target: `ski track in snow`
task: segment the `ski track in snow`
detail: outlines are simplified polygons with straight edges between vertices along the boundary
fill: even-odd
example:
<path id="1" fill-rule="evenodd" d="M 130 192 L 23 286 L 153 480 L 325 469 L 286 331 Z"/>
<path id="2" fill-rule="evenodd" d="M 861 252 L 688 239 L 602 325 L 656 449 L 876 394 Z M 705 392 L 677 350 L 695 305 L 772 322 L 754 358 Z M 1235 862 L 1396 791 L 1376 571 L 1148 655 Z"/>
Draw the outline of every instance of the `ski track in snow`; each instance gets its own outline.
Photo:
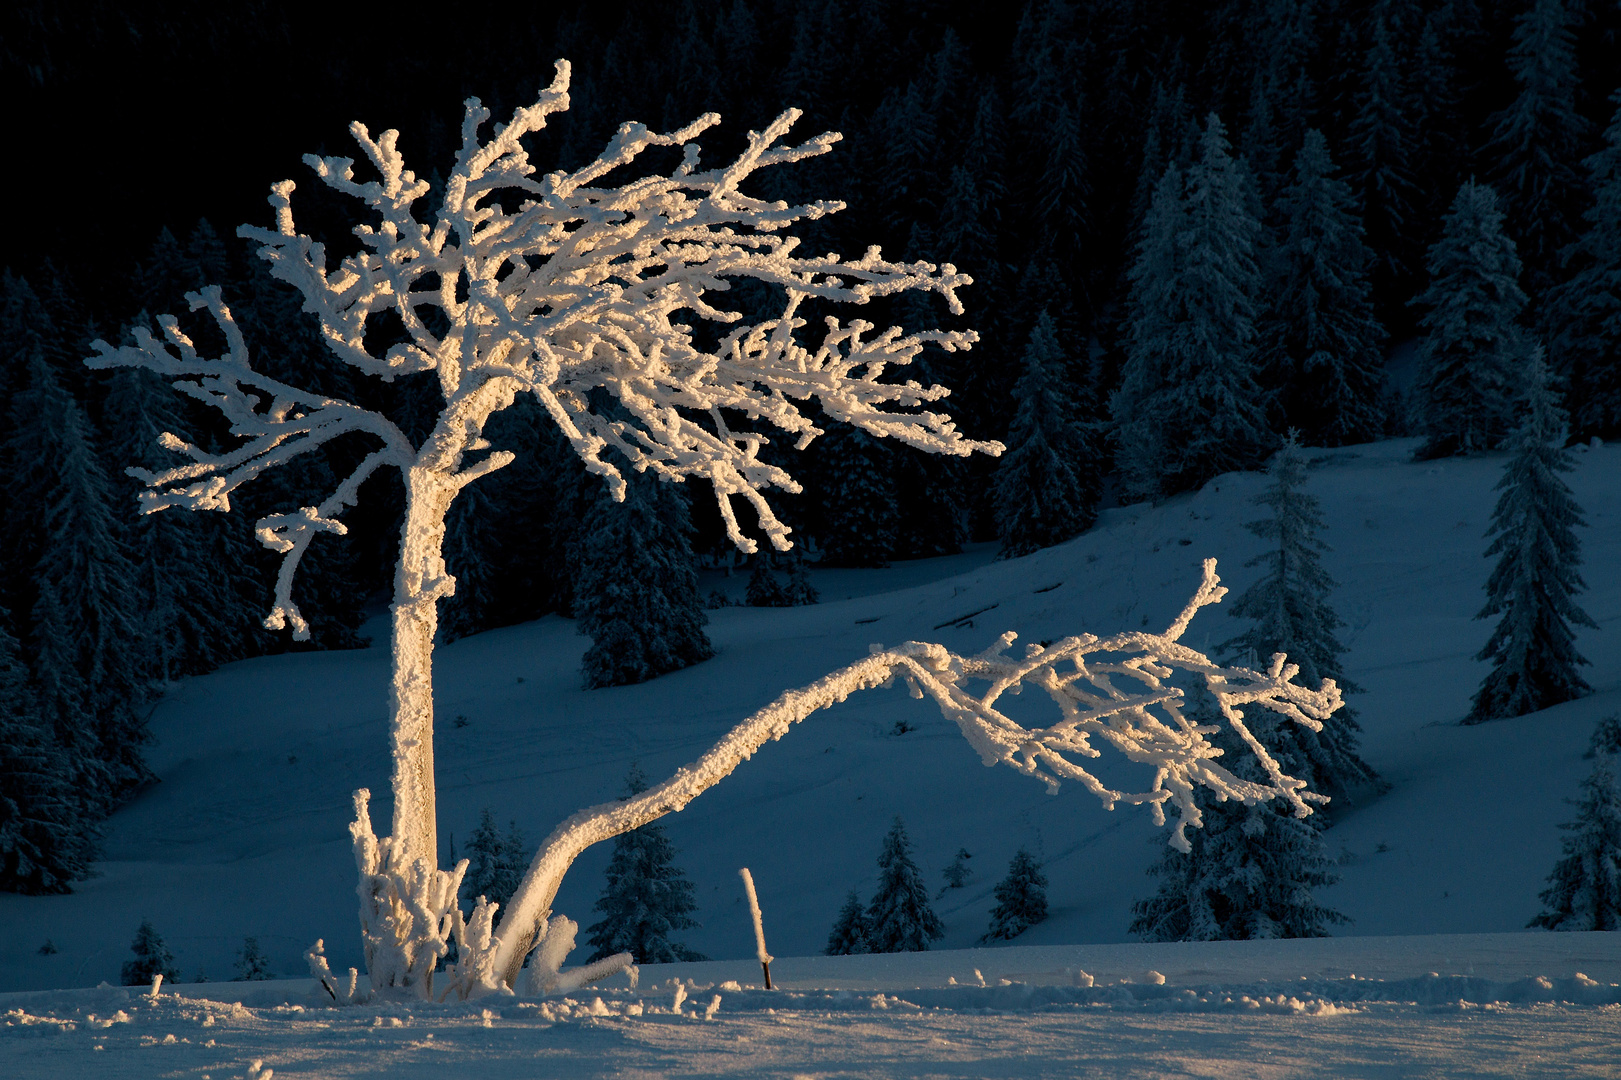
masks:
<path id="1" fill-rule="evenodd" d="M 0 1077 L 117 1076 L 247 1077 L 255 1057 L 281 1076 L 414 1075 L 476 1058 L 478 1076 L 1614 1076 L 1621 1073 L 1621 936 L 1526 933 L 1588 763 L 1579 757 L 1597 718 L 1621 706 L 1621 447 L 1581 448 L 1570 482 L 1585 513 L 1582 606 L 1606 629 L 1577 632 L 1594 696 L 1517 720 L 1457 727 L 1482 674 L 1485 530 L 1503 455 L 1413 464 L 1409 440 L 1316 452 L 1306 490 L 1321 498 L 1333 577 L 1366 759 L 1394 786 L 1379 800 L 1344 811 L 1326 838 L 1342 879 L 1321 898 L 1356 921 L 1333 940 L 1167 946 L 1124 944 L 1131 902 L 1154 887 L 1144 874 L 1166 838 L 1139 809 L 1105 812 L 1073 785 L 1051 799 L 1023 777 L 983 769 L 952 727 L 899 690 L 867 692 L 801 726 L 667 823 L 701 907 L 686 944 L 712 956 L 751 958 L 754 942 L 736 868 L 753 868 L 782 994 L 694 990 L 687 1013 L 722 995 L 713 1021 L 673 1016 L 650 986 L 674 975 L 644 968 L 641 991 L 601 990 L 608 1013 L 640 999 L 667 1012 L 588 1017 L 597 990 L 576 995 L 570 1011 L 524 1003 L 330 1010 L 304 997 L 308 983 L 187 985 L 151 1004 L 138 991 L 48 991 L 116 979 L 137 922 L 151 917 L 175 953 L 183 976 L 226 976 L 244 935 L 256 935 L 277 972 L 302 973 L 302 950 L 324 936 L 335 968 L 358 963 L 348 792 L 371 786 L 377 820 L 386 821 L 385 649 L 261 657 L 180 684 L 153 714 L 155 784 L 112 818 L 100 874 L 67 897 L 0 896 L 0 992 L 0 1015 Z M 582 691 L 577 668 L 587 642 L 559 617 L 466 638 L 436 653 L 441 840 L 464 840 L 485 805 L 536 841 L 569 812 L 616 795 L 631 761 L 664 776 L 778 693 L 866 655 L 868 642 L 937 641 L 958 652 L 979 651 L 1007 628 L 1030 640 L 1166 625 L 1186 600 L 1208 555 L 1235 591 L 1251 582 L 1260 474 L 1228 474 L 1187 497 L 1106 511 L 1091 533 L 1025 558 L 993 563 L 991 547 L 874 571 L 814 570 L 824 603 L 809 608 L 712 611 L 716 659 L 637 687 Z M 870 894 L 881 837 L 899 812 L 932 881 L 960 845 L 974 853 L 972 882 L 937 899 L 949 949 L 966 949 L 984 931 L 995 882 L 1021 843 L 1045 861 L 1052 916 L 1006 949 L 927 953 L 933 967 L 886 970 L 883 957 L 815 958 L 849 887 Z M 565 880 L 556 909 L 588 923 L 608 852 L 589 850 Z M 1243 629 L 1218 606 L 1195 619 L 1186 642 L 1210 650 Z M 758 965 L 746 959 L 682 968 L 699 986 L 758 978 Z M 1050 999 L 1023 986 L 1070 986 L 1075 966 L 1099 977 L 1091 996 Z M 747 576 L 710 573 L 701 586 L 741 594 Z M 197 999 L 268 992 L 241 1011 Z M 993 985 L 957 987 L 978 967 Z M 1142 984 L 1149 967 L 1166 975 L 1164 987 Z M 1009 709 L 1044 706 L 1027 694 Z"/>

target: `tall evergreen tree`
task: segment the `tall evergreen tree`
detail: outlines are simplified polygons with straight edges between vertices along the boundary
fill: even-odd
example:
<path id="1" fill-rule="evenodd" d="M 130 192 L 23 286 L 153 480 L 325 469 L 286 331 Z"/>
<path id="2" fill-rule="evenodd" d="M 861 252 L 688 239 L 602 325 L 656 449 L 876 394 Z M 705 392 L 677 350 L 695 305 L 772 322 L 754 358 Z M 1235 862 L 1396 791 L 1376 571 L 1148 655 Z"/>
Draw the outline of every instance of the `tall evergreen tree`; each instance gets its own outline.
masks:
<path id="1" fill-rule="evenodd" d="M 1407 293 L 1406 285 L 1414 268 L 1413 241 L 1418 235 L 1414 203 L 1417 195 L 1412 157 L 1416 141 L 1413 101 L 1403 77 L 1402 63 L 1396 47 L 1402 30 L 1396 25 L 1396 9 L 1391 0 L 1377 0 L 1369 22 L 1370 34 L 1352 103 L 1354 111 L 1347 137 L 1348 178 L 1363 208 L 1363 218 L 1369 244 L 1376 257 L 1374 276 L 1377 295 L 1387 304 L 1397 304 Z"/>
<path id="2" fill-rule="evenodd" d="M 880 872 L 877 890 L 867 909 L 868 942 L 872 952 L 882 953 L 927 951 L 931 942 L 944 937 L 944 927 L 933 909 L 920 871 L 910 856 L 910 843 L 902 821 L 898 816 L 885 840 L 878 862 Z"/>
<path id="3" fill-rule="evenodd" d="M 1577 818 L 1560 826 L 1572 834 L 1563 839 L 1562 856 L 1548 877 L 1549 887 L 1539 895 L 1546 908 L 1527 924 L 1557 931 L 1621 931 L 1621 786 L 1616 782 L 1614 757 L 1603 754 L 1590 775 L 1582 783 Z"/>
<path id="4" fill-rule="evenodd" d="M 1319 500 L 1301 490 L 1306 479 L 1305 462 L 1298 443 L 1292 436 L 1269 464 L 1270 486 L 1255 502 L 1272 509 L 1272 517 L 1246 523 L 1247 529 L 1270 542 L 1271 549 L 1245 564 L 1266 566 L 1268 572 L 1237 599 L 1232 615 L 1253 621 L 1252 627 L 1223 646 L 1262 665 L 1279 651 L 1300 667 L 1301 684 L 1313 687 L 1332 677 L 1347 693 L 1358 689 L 1345 678 L 1340 660 L 1344 648 L 1334 633 L 1343 624 L 1328 601 L 1336 584 L 1322 566 L 1320 552 L 1330 549 L 1318 536 L 1323 528 Z M 1295 761 L 1310 789 L 1338 800 L 1379 779 L 1356 751 L 1361 729 L 1352 710 L 1342 706 L 1317 733 L 1297 724 L 1277 727 L 1277 745 L 1270 748 Z"/>
<path id="5" fill-rule="evenodd" d="M 1579 167 L 1589 126 L 1577 108 L 1578 82 L 1575 33 L 1584 13 L 1579 0 L 1530 0 L 1516 21 L 1507 65 L 1520 90 L 1511 105 L 1493 118 L 1492 136 L 1483 152 L 1507 214 L 1508 227 L 1524 263 L 1529 293 L 1539 300 L 1558 277 L 1559 253 L 1574 237 L 1583 183 Z"/>
<path id="6" fill-rule="evenodd" d="M 1621 438 L 1621 89 L 1610 96 L 1616 107 L 1599 151 L 1585 161 L 1594 199 L 1584 212 L 1585 228 L 1566 253 L 1572 273 L 1549 297 L 1544 321 L 1549 328 L 1555 372 L 1568 389 L 1565 397 L 1570 413 L 1571 438 L 1577 440 Z"/>
<path id="7" fill-rule="evenodd" d="M 29 359 L 29 388 L 12 399 L 13 430 L 8 458 L 28 454 L 36 464 L 22 497 L 38 516 L 32 525 L 37 534 L 36 586 L 31 636 L 40 707 L 80 772 L 77 782 L 84 795 L 105 808 L 150 776 L 139 750 L 148 737 L 140 710 L 143 694 L 134 661 L 135 638 L 129 564 L 112 515 L 108 483 L 92 445 L 88 419 L 76 401 L 61 387 L 48 361 L 37 349 Z"/>
<path id="8" fill-rule="evenodd" d="M 1371 440 L 1382 433 L 1384 419 L 1381 401 L 1384 330 L 1375 315 L 1367 272 L 1371 260 L 1349 185 L 1335 177 L 1325 137 L 1315 129 L 1308 131 L 1294 164 L 1292 180 L 1279 199 L 1285 237 L 1274 253 L 1269 303 L 1260 325 L 1260 363 L 1263 381 L 1276 396 L 1281 426 L 1298 428 L 1309 445 L 1336 446 Z"/>
<path id="9" fill-rule="evenodd" d="M 1420 343 L 1422 365 L 1418 397 L 1427 439 L 1419 457 L 1435 457 L 1494 449 L 1503 444 L 1515 427 L 1524 376 L 1524 343 L 1516 321 L 1527 301 L 1518 283 L 1521 266 L 1512 240 L 1503 231 L 1503 217 L 1492 189 L 1469 180 L 1460 189 L 1444 222 L 1442 237 L 1428 250 L 1429 286 L 1413 302 L 1428 309 L 1419 321 L 1425 333 Z"/>
<path id="10" fill-rule="evenodd" d="M 72 789 L 69 767 L 49 727 L 40 720 L 16 640 L 6 626 L 7 613 L 0 609 L 0 891 L 34 894 L 68 892 L 73 882 L 88 877 L 96 836 L 92 823 L 81 811 L 80 800 Z"/>
<path id="11" fill-rule="evenodd" d="M 856 890 L 852 889 L 838 915 L 824 950 L 824 955 L 849 955 L 869 952 L 869 929 L 864 908 Z"/>
<path id="12" fill-rule="evenodd" d="M 694 961 L 707 958 L 668 938 L 673 931 L 699 926 L 690 914 L 697 909 L 692 884 L 674 863 L 675 849 L 660 823 L 650 823 L 615 838 L 604 891 L 593 907 L 604 917 L 588 928 L 589 942 L 595 950 L 589 959 L 593 961 L 626 951 L 632 954 L 639 965 Z M 633 766 L 626 782 L 630 796 L 647 789 L 647 780 L 639 767 Z"/>
<path id="13" fill-rule="evenodd" d="M 1122 387 L 1112 402 L 1120 447 L 1119 464 L 1132 490 L 1139 494 L 1167 494 L 1195 488 L 1222 472 L 1258 466 L 1274 442 L 1265 422 L 1254 357 L 1256 298 L 1260 285 L 1256 254 L 1261 232 L 1242 165 L 1231 156 L 1222 122 L 1212 113 L 1200 138 L 1199 156 L 1180 184 L 1177 169 L 1169 168 L 1156 193 L 1131 272 L 1130 322 Z"/>
<path id="14" fill-rule="evenodd" d="M 1048 882 L 1039 864 L 1027 850 L 1021 846 L 1010 863 L 1007 875 L 993 890 L 998 903 L 991 912 L 991 925 L 983 940 L 1011 940 L 1046 919 L 1048 911 L 1046 888 Z"/>
<path id="15" fill-rule="evenodd" d="M 1488 602 L 1476 618 L 1502 617 L 1477 659 L 1494 662 L 1477 694 L 1466 723 L 1523 715 L 1581 696 L 1591 690 L 1576 670 L 1587 661 L 1576 652 L 1572 625 L 1598 626 L 1572 599 L 1584 586 L 1576 567 L 1580 564 L 1580 546 L 1574 528 L 1585 524 L 1570 489 L 1558 475 L 1574 468 L 1567 451 L 1559 447 L 1563 421 L 1553 400 L 1539 348 L 1533 357 L 1527 414 L 1497 489 L 1502 492 L 1493 513 L 1487 557 L 1500 556 L 1487 582 Z"/>
<path id="16" fill-rule="evenodd" d="M 686 497 L 672 485 L 658 482 L 649 475 L 627 474 L 625 502 L 615 503 L 604 488 L 581 523 L 575 593 L 575 612 L 581 632 L 593 638 L 582 663 L 587 686 L 600 687 L 640 682 L 709 658 L 715 652 L 702 628 L 708 622 L 699 597 L 690 540 L 690 521 Z"/>
<path id="17" fill-rule="evenodd" d="M 1016 410 L 1007 441 L 1009 447 L 998 462 L 993 500 L 1003 557 L 1019 556 L 1067 540 L 1089 527 L 1096 517 L 1101 479 L 1097 456 L 1076 416 L 1077 405 L 1066 378 L 1066 363 L 1053 320 L 1043 311 L 1032 331 L 1024 355 L 1024 370 L 1014 390 Z"/>

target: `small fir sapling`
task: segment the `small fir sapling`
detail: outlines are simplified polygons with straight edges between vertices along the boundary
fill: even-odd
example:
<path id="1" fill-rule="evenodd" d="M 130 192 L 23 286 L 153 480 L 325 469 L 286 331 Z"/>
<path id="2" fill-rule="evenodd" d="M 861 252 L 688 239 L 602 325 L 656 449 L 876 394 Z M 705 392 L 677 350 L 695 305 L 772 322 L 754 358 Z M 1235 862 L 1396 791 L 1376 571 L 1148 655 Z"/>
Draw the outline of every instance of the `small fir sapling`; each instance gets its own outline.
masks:
<path id="1" fill-rule="evenodd" d="M 1548 877 L 1549 887 L 1539 895 L 1546 908 L 1526 925 L 1561 931 L 1621 931 L 1621 789 L 1614 774 L 1618 758 L 1607 753 L 1600 756 L 1591 774 L 1582 783 L 1580 800 L 1571 800 L 1579 809 L 1575 820 L 1560 826 L 1570 834 L 1562 842 L 1562 856 Z"/>
<path id="2" fill-rule="evenodd" d="M 877 888 L 867 910 L 867 929 L 870 951 L 877 953 L 911 952 L 928 951 L 929 943 L 944 937 L 944 926 L 933 909 L 920 871 L 910 856 L 911 845 L 901 818 L 897 816 L 885 840 L 878 862 L 880 872 Z"/>
<path id="3" fill-rule="evenodd" d="M 1272 516 L 1244 525 L 1273 548 L 1245 564 L 1265 566 L 1267 573 L 1236 600 L 1232 615 L 1254 621 L 1248 630 L 1223 644 L 1222 650 L 1255 662 L 1281 652 L 1296 664 L 1308 685 L 1330 678 L 1347 693 L 1358 689 L 1345 679 L 1340 659 L 1345 650 L 1334 631 L 1344 625 L 1329 602 L 1336 583 L 1322 566 L 1321 553 L 1331 549 L 1318 537 L 1324 526 L 1318 499 L 1304 491 L 1306 464 L 1294 431 L 1268 466 L 1270 486 L 1253 501 L 1272 510 Z M 1292 725 L 1277 727 L 1279 743 L 1268 748 L 1297 762 L 1313 791 L 1341 800 L 1356 790 L 1380 783 L 1377 773 L 1356 753 L 1361 730 L 1351 709 L 1343 706 L 1318 732 Z"/>
<path id="4" fill-rule="evenodd" d="M 869 927 L 865 908 L 856 889 L 852 888 L 839 912 L 824 949 L 824 955 L 850 955 L 871 952 Z"/>
<path id="5" fill-rule="evenodd" d="M 234 981 L 260 981 L 269 980 L 275 977 L 270 968 L 269 961 L 261 949 L 256 937 L 250 936 L 245 938 L 233 966 L 237 973 Z"/>
<path id="6" fill-rule="evenodd" d="M 937 896 L 943 896 L 948 889 L 963 888 L 973 876 L 973 871 L 967 862 L 973 857 L 966 848 L 960 847 L 951 862 L 941 871 L 946 883 Z"/>
<path id="7" fill-rule="evenodd" d="M 1477 659 L 1494 663 L 1474 699 L 1466 724 L 1523 715 L 1580 697 L 1591 690 L 1577 669 L 1588 662 L 1575 649 L 1573 625 L 1597 629 L 1598 625 L 1572 598 L 1585 587 L 1577 569 L 1581 560 L 1576 528 L 1585 524 L 1571 490 L 1558 474 L 1574 469 L 1569 452 L 1558 445 L 1564 429 L 1538 348 L 1532 357 L 1527 411 L 1497 490 L 1501 492 L 1487 536 L 1494 538 L 1485 556 L 1500 556 L 1485 586 L 1489 599 L 1476 618 L 1502 617 Z"/>
<path id="8" fill-rule="evenodd" d="M 770 555 L 761 551 L 754 556 L 750 576 L 745 593 L 748 605 L 758 607 L 783 607 L 790 606 L 786 592 L 772 569 Z"/>
<path id="9" fill-rule="evenodd" d="M 1442 235 L 1428 252 L 1429 287 L 1411 302 L 1428 309 L 1420 319 L 1420 373 L 1416 396 L 1426 439 L 1417 456 L 1423 459 L 1498 449 L 1512 434 L 1523 401 L 1522 388 L 1527 376 L 1523 335 L 1516 322 L 1528 299 L 1517 282 L 1522 268 L 1513 240 L 1503 231 L 1503 218 L 1493 189 L 1470 180 L 1461 187 L 1443 223 Z"/>
<path id="10" fill-rule="evenodd" d="M 470 902 L 481 896 L 504 907 L 517 887 L 532 855 L 516 822 L 512 821 L 505 837 L 499 833 L 491 811 L 487 807 L 482 813 L 478 825 L 470 835 L 465 848 L 468 867 L 462 883 L 462 894 Z"/>
<path id="11" fill-rule="evenodd" d="M 669 939 L 670 932 L 699 926 L 690 914 L 697 909 L 693 885 L 674 861 L 676 850 L 660 824 L 650 824 L 616 835 L 603 892 L 593 907 L 604 917 L 586 929 L 594 950 L 588 961 L 594 962 L 620 953 L 630 953 L 640 965 L 703 960 L 707 957 Z M 647 790 L 647 778 L 638 766 L 633 766 L 625 781 L 630 797 Z"/>
<path id="12" fill-rule="evenodd" d="M 125 961 L 122 967 L 121 978 L 122 984 L 128 986 L 149 985 L 158 974 L 171 982 L 178 980 L 179 973 L 172 954 L 155 928 L 149 920 L 143 919 L 130 946 L 134 959 Z"/>
<path id="13" fill-rule="evenodd" d="M 995 886 L 994 894 L 998 902 L 991 914 L 991 925 L 981 941 L 1010 940 L 1047 918 L 1048 910 L 1046 890 L 1048 881 L 1039 864 L 1025 848 L 1021 847 L 1010 863 L 1007 875 Z"/>

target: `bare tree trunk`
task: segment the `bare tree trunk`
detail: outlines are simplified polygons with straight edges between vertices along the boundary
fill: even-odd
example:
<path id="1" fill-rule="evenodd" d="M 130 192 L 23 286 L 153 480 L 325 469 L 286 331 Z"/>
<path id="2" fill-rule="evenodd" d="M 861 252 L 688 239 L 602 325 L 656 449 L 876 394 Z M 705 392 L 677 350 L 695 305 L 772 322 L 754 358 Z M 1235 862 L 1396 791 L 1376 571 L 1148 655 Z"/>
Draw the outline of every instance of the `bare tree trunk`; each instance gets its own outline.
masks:
<path id="1" fill-rule="evenodd" d="M 418 466 L 405 471 L 406 508 L 392 609 L 392 676 L 389 700 L 389 731 L 393 765 L 393 836 L 414 855 L 438 867 L 433 732 L 432 652 L 437 625 L 437 601 L 454 593 L 454 579 L 447 574 L 442 555 L 446 514 L 458 488 L 437 472 Z"/>

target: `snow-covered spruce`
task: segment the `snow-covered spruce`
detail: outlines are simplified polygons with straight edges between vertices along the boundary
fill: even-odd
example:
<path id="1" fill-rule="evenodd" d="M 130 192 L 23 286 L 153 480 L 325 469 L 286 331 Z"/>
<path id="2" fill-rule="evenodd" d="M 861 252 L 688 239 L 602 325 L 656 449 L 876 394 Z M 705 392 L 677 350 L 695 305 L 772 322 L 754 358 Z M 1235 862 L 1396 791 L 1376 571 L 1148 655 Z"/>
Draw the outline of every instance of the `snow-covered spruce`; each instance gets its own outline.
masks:
<path id="1" fill-rule="evenodd" d="M 991 924 L 982 941 L 1011 940 L 1046 919 L 1048 909 L 1046 893 L 1047 878 L 1041 871 L 1041 866 L 1027 850 L 1021 846 L 1010 863 L 1007 875 L 995 887 L 994 894 L 998 902 L 991 912 Z"/>
<path id="2" fill-rule="evenodd" d="M 159 975 L 172 982 L 180 977 L 171 952 L 150 920 L 143 919 L 130 946 L 135 958 L 124 962 L 121 972 L 121 982 L 127 986 L 143 986 L 149 984 Z"/>
<path id="3" fill-rule="evenodd" d="M 700 954 L 668 938 L 672 932 L 699 925 L 690 915 L 696 908 L 693 884 L 674 862 L 675 849 L 661 824 L 651 823 L 616 836 L 603 890 L 594 907 L 603 917 L 587 929 L 593 952 L 588 959 L 591 963 L 621 953 L 630 953 L 638 964 L 660 964 L 707 959 Z M 626 781 L 629 796 L 645 791 L 648 785 L 642 769 L 634 765 Z"/>
<path id="4" fill-rule="evenodd" d="M 480 896 L 495 904 L 505 906 L 516 889 L 533 853 L 527 846 L 516 821 L 511 821 L 504 837 L 499 831 L 491 811 L 487 808 L 481 812 L 479 823 L 469 836 L 464 850 L 469 865 L 462 881 L 460 895 L 475 904 Z"/>
<path id="5" fill-rule="evenodd" d="M 1416 394 L 1426 440 L 1419 457 L 1435 457 L 1483 451 L 1500 447 L 1514 430 L 1525 372 L 1523 335 L 1516 322 L 1527 301 L 1518 283 L 1521 267 L 1513 240 L 1503 232 L 1503 216 L 1492 188 L 1470 181 L 1462 185 L 1443 223 L 1442 237 L 1428 250 L 1429 286 L 1412 303 L 1428 309 L 1419 321 L 1425 333 L 1420 343 L 1421 371 Z"/>
<path id="6" fill-rule="evenodd" d="M 911 290 L 935 291 L 960 315 L 956 291 L 972 280 L 948 265 L 890 263 L 875 246 L 857 259 L 800 256 L 788 227 L 841 209 L 840 203 L 772 203 L 743 194 L 739 186 L 758 169 L 825 154 L 840 136 L 830 132 L 797 146 L 780 144 L 799 114 L 791 109 L 749 140 L 734 163 L 702 170 L 697 137 L 720 120 L 712 113 L 668 135 L 626 123 L 597 158 L 576 172 L 536 175 L 522 140 L 568 106 L 569 65 L 560 61 L 552 86 L 484 139 L 489 111 L 469 100 L 459 150 L 437 207 L 417 208 L 434 187 L 405 167 L 393 130 L 374 139 L 361 123 L 350 128 L 379 177 L 360 181 L 347 157 L 305 158 L 323 184 L 366 205 L 371 220 L 356 226 L 362 249 L 329 267 L 327 247 L 294 227 L 291 180 L 272 186 L 275 228 L 242 227 L 238 235 L 258 241 L 275 277 L 298 288 L 331 354 L 344 365 L 383 379 L 430 377 L 443 404 L 426 439 L 417 445 L 394 418 L 254 371 L 242 332 L 214 286 L 188 296 L 194 310 L 207 310 L 224 335 L 225 352 L 205 358 L 171 316 L 160 319 L 162 338 L 137 328 L 133 345 L 96 344 L 91 367 L 141 366 L 170 378 L 180 390 L 221 411 L 242 443 L 218 453 L 166 433 L 164 446 L 192 460 L 166 470 L 139 470 L 147 512 L 173 507 L 227 511 L 239 486 L 341 436 L 356 436 L 375 447 L 321 503 L 260 518 L 257 537 L 284 557 L 267 626 L 307 639 L 310 629 L 291 597 L 293 578 L 315 535 L 347 531 L 338 516 L 377 469 L 397 468 L 406 484 L 406 505 L 394 597 L 389 717 L 393 760 L 394 841 L 363 875 L 403 875 L 389 888 L 420 891 L 425 910 L 438 907 L 446 882 L 428 864 L 437 850 L 431 661 L 438 601 L 456 588 L 442 558 L 446 513 L 462 488 L 514 460 L 483 437 L 487 420 L 524 392 L 538 399 L 586 466 L 622 498 L 626 480 L 607 452 L 665 480 L 707 479 L 733 543 L 753 551 L 734 514 L 733 496 L 750 503 L 773 546 L 788 549 L 788 533 L 765 499 L 767 489 L 799 490 L 791 476 L 758 455 L 774 427 L 802 449 L 823 432 L 797 403 L 813 398 L 827 419 L 941 454 L 999 453 L 1000 445 L 966 440 L 947 416 L 929 408 L 947 389 L 879 378 L 932 344 L 950 351 L 970 347 L 973 332 L 879 330 L 868 322 L 825 317 L 819 343 L 802 344 L 804 303 L 858 303 Z M 747 278 L 781 292 L 780 314 L 727 330 L 707 352 L 687 322 L 742 323 L 742 316 L 712 304 L 729 283 Z M 423 919 L 416 940 L 372 981 L 427 994 L 427 954 L 443 952 L 447 922 Z M 605 186 L 604 179 L 654 147 L 680 147 L 682 163 L 672 172 Z M 385 347 L 367 330 L 395 318 L 404 337 Z M 592 408 L 603 389 L 617 403 L 613 418 Z M 398 932 L 364 931 L 372 945 Z"/>
<path id="7" fill-rule="evenodd" d="M 1328 601 L 1336 584 L 1322 566 L 1320 552 L 1329 549 L 1318 535 L 1324 527 L 1318 500 L 1302 490 L 1306 480 L 1306 463 L 1293 432 L 1269 465 L 1270 486 L 1254 502 L 1272 509 L 1273 517 L 1246 523 L 1246 528 L 1271 543 L 1272 549 L 1249 561 L 1245 566 L 1264 566 L 1267 572 L 1236 600 L 1232 614 L 1253 621 L 1251 628 L 1222 646 L 1228 653 L 1253 663 L 1255 658 L 1285 652 L 1299 667 L 1308 685 L 1331 677 L 1344 693 L 1358 689 L 1346 681 L 1339 658 L 1345 650 L 1334 633 L 1343 623 Z M 1377 774 L 1357 753 L 1360 728 L 1350 707 L 1343 707 L 1324 723 L 1320 732 L 1289 724 L 1277 729 L 1277 741 L 1267 747 L 1308 781 L 1313 791 L 1341 800 L 1353 791 L 1379 782 Z"/>
<path id="8" fill-rule="evenodd" d="M 919 869 L 910 857 L 910 842 L 901 819 L 898 815 L 885 839 L 878 859 L 879 879 L 874 895 L 867 908 L 865 929 L 868 951 L 882 953 L 927 951 L 930 943 L 944 936 L 944 926 L 930 903 L 929 893 Z"/>
<path id="9" fill-rule="evenodd" d="M 1549 876 L 1549 887 L 1539 895 L 1546 907 L 1526 925 L 1554 930 L 1573 931 L 1621 931 L 1621 790 L 1615 774 L 1617 758 L 1604 753 L 1582 785 L 1581 799 L 1574 801 L 1578 811 L 1576 819 L 1560 826 L 1571 834 L 1563 841 L 1562 856 Z"/>
<path id="10" fill-rule="evenodd" d="M 824 950 L 824 955 L 848 955 L 870 952 L 868 926 L 865 906 L 862 902 L 857 891 L 852 888 L 838 914 Z"/>
<path id="11" fill-rule="evenodd" d="M 268 959 L 264 954 L 256 937 L 250 936 L 245 938 L 234 965 L 237 974 L 234 981 L 261 981 L 276 978 L 271 970 Z"/>
<path id="12" fill-rule="evenodd" d="M 1576 568 L 1580 565 L 1580 543 L 1574 529 L 1585 524 L 1572 492 L 1558 474 L 1574 469 L 1569 452 L 1558 445 L 1564 427 L 1538 349 L 1531 359 L 1528 410 L 1497 488 L 1501 492 L 1487 536 L 1495 537 L 1485 554 L 1500 556 L 1486 584 L 1488 601 L 1476 618 L 1502 616 L 1478 658 L 1494 664 L 1475 696 L 1466 724 L 1536 712 L 1591 692 L 1577 668 L 1588 662 L 1576 651 L 1572 626 L 1599 627 L 1572 599 L 1585 586 Z"/>

